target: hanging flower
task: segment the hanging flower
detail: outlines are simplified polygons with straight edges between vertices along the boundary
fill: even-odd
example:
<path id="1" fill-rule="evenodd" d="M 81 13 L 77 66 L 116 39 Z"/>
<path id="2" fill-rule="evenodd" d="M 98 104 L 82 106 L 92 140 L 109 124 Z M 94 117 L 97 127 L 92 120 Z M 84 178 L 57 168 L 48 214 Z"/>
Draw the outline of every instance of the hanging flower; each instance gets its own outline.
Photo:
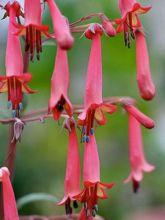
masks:
<path id="1" fill-rule="evenodd" d="M 140 92 L 141 95 L 143 99 L 147 100 L 151 100 L 155 95 L 155 86 L 152 80 L 151 74 L 147 47 L 144 33 L 143 32 L 143 27 L 139 18 L 139 15 L 147 12 L 152 8 L 150 7 L 143 7 L 138 3 L 134 0 L 119 0 L 119 7 L 121 12 L 122 18 L 120 19 L 116 19 L 115 21 L 118 26 L 117 28 L 117 32 L 121 32 L 124 31 L 124 35 L 125 45 L 129 47 L 130 47 L 130 34 L 132 38 L 136 40 L 136 52 L 137 74 L 137 81 Z"/>
<path id="2" fill-rule="evenodd" d="M 109 189 L 113 187 L 114 184 L 101 183 L 100 178 L 100 164 L 96 141 L 94 135 L 90 135 L 90 141 L 89 143 L 85 143 L 83 172 L 83 176 L 84 188 L 80 194 L 74 197 L 80 202 L 84 203 L 84 208 L 83 208 L 81 213 L 80 214 L 79 220 L 93 219 L 92 215 L 94 218 L 98 210 L 98 200 L 101 199 L 105 199 L 108 197 L 105 191 L 105 189 Z"/>
<path id="3" fill-rule="evenodd" d="M 72 115 L 72 105 L 69 100 L 67 96 L 68 89 L 69 83 L 69 72 L 67 55 L 67 51 L 65 50 L 63 50 L 59 47 L 58 47 L 55 61 L 55 65 L 51 81 L 51 96 L 49 102 L 49 112 L 52 111 L 53 115 L 55 120 L 58 120 L 60 117 L 64 109 L 71 118 Z"/>
<path id="4" fill-rule="evenodd" d="M 32 0 L 34 1 L 29 0 L 25 0 L 24 2 L 25 18 L 25 25 L 22 25 L 20 24 L 16 26 L 20 29 L 17 32 L 18 35 L 25 35 L 25 51 L 30 51 L 30 59 L 33 60 L 35 52 L 38 60 L 40 59 L 40 52 L 42 52 L 42 45 L 41 36 L 42 34 L 46 36 L 47 37 L 51 37 L 48 32 L 48 26 L 46 25 L 42 25 L 41 16 L 41 4 L 40 0 Z"/>
<path id="5" fill-rule="evenodd" d="M 129 141 L 130 155 L 131 173 L 129 177 L 125 180 L 126 183 L 130 181 L 134 182 L 133 183 L 133 186 L 134 192 L 138 192 L 137 191 L 139 187 L 139 182 L 142 181 L 143 177 L 143 172 L 150 172 L 154 170 L 155 168 L 155 167 L 147 162 L 144 155 L 142 143 L 141 131 L 140 124 L 136 119 L 135 117 L 130 114 L 128 114 L 129 120 Z"/>
<path id="6" fill-rule="evenodd" d="M 150 129 L 154 128 L 155 124 L 155 122 L 150 118 L 143 113 L 138 110 L 135 106 L 131 105 L 125 105 L 123 106 L 127 112 L 135 118 L 136 118 L 137 121 L 145 127 Z"/>
<path id="7" fill-rule="evenodd" d="M 129 47 L 130 47 L 130 33 L 133 40 L 135 37 L 135 35 L 134 30 L 138 28 L 138 29 L 143 27 L 142 26 L 140 20 L 138 16 L 141 14 L 147 13 L 151 8 L 152 7 L 143 7 L 138 3 L 134 0 L 119 0 L 119 7 L 121 14 L 122 18 L 120 19 L 115 19 L 116 24 L 118 25 L 117 30 L 117 32 L 121 32 L 124 31 L 124 35 L 125 45 Z"/>
<path id="8" fill-rule="evenodd" d="M 7 167 L 2 167 L 0 170 L 0 182 L 2 182 L 3 201 L 4 216 L 3 220 L 19 220 L 18 212 L 17 210 L 15 198 L 14 193 L 12 188 L 12 184 L 11 184 L 9 176 L 11 176 L 10 175 L 9 171 Z"/>
<path id="9" fill-rule="evenodd" d="M 65 179 L 65 193 L 64 197 L 60 203 L 59 201 L 59 205 L 61 205 L 65 204 L 66 214 L 72 214 L 71 200 L 72 202 L 73 200 L 73 207 L 76 208 L 78 207 L 77 203 L 74 197 L 76 195 L 79 193 L 80 193 L 80 163 L 78 147 L 78 143 L 76 133 L 75 123 L 73 119 L 66 119 L 64 127 L 67 128 L 69 135 L 68 154 L 67 165 Z"/>
<path id="10" fill-rule="evenodd" d="M 82 133 L 83 136 L 82 139 L 83 142 L 89 142 L 89 138 L 90 134 L 93 134 L 94 130 L 94 120 L 96 120 L 99 125 L 103 125 L 106 123 L 106 119 L 104 113 L 106 112 L 110 114 L 117 110 L 117 106 L 110 104 L 104 104 L 102 98 L 102 64 L 101 45 L 101 41 L 102 29 L 99 24 L 92 24 L 87 30 L 85 33 L 86 37 L 92 40 L 92 44 L 91 49 L 88 66 L 86 78 L 85 94 L 84 99 L 84 110 L 79 116 L 79 124 L 83 126 Z"/>
<path id="11" fill-rule="evenodd" d="M 27 86 L 27 84 L 31 79 L 32 77 L 30 73 L 23 73 L 23 60 L 20 43 L 19 38 L 19 37 L 14 34 L 16 31 L 16 18 L 18 15 L 20 10 L 20 6 L 18 7 L 19 3 L 15 1 L 11 4 L 9 3 L 4 7 L 7 11 L 7 13 L 9 17 L 9 24 L 7 40 L 6 56 L 6 60 L 5 64 L 6 68 L 6 76 L 0 76 L 0 93 L 8 91 L 8 105 L 9 109 L 11 107 L 13 111 L 12 110 L 13 117 L 15 117 L 19 115 L 19 113 L 22 109 L 23 92 L 31 93 L 35 92 Z"/>
<path id="12" fill-rule="evenodd" d="M 50 12 L 52 19 L 54 32 L 57 43 L 62 49 L 70 49 L 73 45 L 74 40 L 70 32 L 69 25 L 68 21 L 67 21 L 66 17 L 63 16 L 60 11 L 54 0 L 44 0 L 47 2 Z"/>
<path id="13" fill-rule="evenodd" d="M 142 98 L 146 100 L 150 100 L 154 97 L 156 92 L 155 90 L 155 86 L 152 80 L 152 78 L 150 68 L 148 53 L 146 41 L 144 34 L 140 31 L 136 30 L 135 32 L 136 42 L 136 54 L 137 72 L 137 79 L 138 85 Z"/>

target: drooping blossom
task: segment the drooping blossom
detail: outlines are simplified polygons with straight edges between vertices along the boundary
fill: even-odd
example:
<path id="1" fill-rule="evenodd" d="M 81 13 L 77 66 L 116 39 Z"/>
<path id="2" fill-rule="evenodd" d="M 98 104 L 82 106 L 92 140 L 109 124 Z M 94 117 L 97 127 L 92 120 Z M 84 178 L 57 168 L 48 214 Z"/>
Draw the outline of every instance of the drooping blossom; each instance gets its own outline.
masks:
<path id="1" fill-rule="evenodd" d="M 137 30 L 136 32 L 135 30 L 136 44 L 136 54 L 137 72 L 137 79 L 139 90 L 143 99 L 148 100 L 152 99 L 155 95 L 155 86 L 152 80 L 151 72 L 150 69 L 150 65 L 149 60 L 147 47 L 146 40 L 143 32 Z"/>
<path id="2" fill-rule="evenodd" d="M 12 112 L 14 117 L 19 115 L 19 111 L 20 112 L 22 108 L 23 92 L 31 93 L 35 92 L 27 86 L 27 84 L 31 79 L 32 77 L 30 73 L 23 73 L 23 60 L 20 43 L 19 38 L 16 34 L 15 36 L 16 30 L 16 18 L 18 15 L 20 11 L 20 7 L 18 2 L 14 1 L 11 5 L 8 1 L 8 4 L 3 8 L 7 10 L 7 13 L 9 17 L 9 23 L 7 40 L 6 57 L 5 61 L 6 71 L 6 76 L 0 76 L 0 93 L 8 91 L 8 105 L 9 109 L 11 107 L 13 111 Z"/>
<path id="3" fill-rule="evenodd" d="M 77 209 L 78 205 L 74 196 L 80 193 L 80 163 L 79 154 L 77 137 L 76 133 L 75 122 L 74 123 L 73 119 L 67 119 L 64 126 L 67 128 L 69 136 L 68 151 L 68 155 L 66 171 L 65 180 L 65 191 L 63 199 L 59 202 L 59 205 L 61 205 L 65 204 L 66 214 L 72 214 L 72 210 L 71 203 L 73 200 L 73 207 Z"/>
<path id="4" fill-rule="evenodd" d="M 122 18 L 121 19 L 117 19 L 115 20 L 118 26 L 117 28 L 117 32 L 124 32 L 125 45 L 129 47 L 130 47 L 130 33 L 132 38 L 136 40 L 136 54 L 137 76 L 137 81 L 140 93 L 143 99 L 147 100 L 151 100 L 155 95 L 155 86 L 152 80 L 152 76 L 151 76 L 149 60 L 148 53 L 145 36 L 143 32 L 143 27 L 139 18 L 139 15 L 147 12 L 152 8 L 150 7 L 143 7 L 138 3 L 134 0 L 119 0 L 119 6 L 121 13 Z"/>
<path id="5" fill-rule="evenodd" d="M 142 28 L 142 25 L 138 16 L 141 14 L 147 13 L 151 8 L 152 7 L 143 7 L 138 3 L 134 0 L 119 0 L 119 7 L 121 14 L 122 18 L 120 19 L 115 19 L 116 24 L 118 25 L 117 30 L 117 32 L 121 32 L 124 31 L 124 35 L 125 45 L 129 47 L 130 47 L 130 33 L 133 40 L 135 37 L 135 35 L 134 30 L 138 28 Z"/>
<path id="6" fill-rule="evenodd" d="M 25 16 L 24 14 L 25 20 L 25 24 L 23 25 L 20 24 L 16 26 L 20 29 L 16 32 L 20 35 L 25 35 L 25 51 L 30 51 L 30 59 L 33 60 L 35 52 L 36 52 L 36 56 L 39 61 L 40 56 L 40 52 L 42 52 L 42 47 L 41 36 L 42 34 L 46 36 L 46 37 L 50 37 L 49 33 L 48 32 L 48 27 L 47 25 L 43 25 L 41 19 L 41 1 L 39 0 L 32 0 L 34 1 L 29 0 L 25 0 L 24 2 L 24 6 Z"/>
<path id="7" fill-rule="evenodd" d="M 44 0 L 47 2 L 50 12 L 52 19 L 53 26 L 54 32 L 55 37 L 58 45 L 63 49 L 70 49 L 73 45 L 74 39 L 71 34 L 69 27 L 69 24 L 66 18 L 66 17 L 63 16 L 60 11 L 54 0 Z"/>
<path id="8" fill-rule="evenodd" d="M 2 167 L 0 170 L 0 182 L 2 183 L 3 201 L 4 218 L 2 219 L 7 220 L 19 220 L 18 212 L 17 210 L 15 198 L 11 182 L 10 181 L 10 175 L 9 171 L 7 167 Z"/>
<path id="9" fill-rule="evenodd" d="M 93 219 L 95 216 L 98 210 L 98 200 L 101 199 L 105 199 L 108 197 L 106 191 L 105 193 L 105 189 L 109 189 L 113 187 L 114 184 L 101 183 L 100 178 L 100 164 L 99 157 L 97 149 L 97 145 L 96 143 L 95 136 L 90 134 L 90 141 L 89 143 L 85 143 L 84 157 L 83 168 L 83 176 L 84 188 L 80 194 L 74 197 L 76 198 L 76 199 L 84 204 L 84 206 L 80 214 L 79 220 Z"/>
<path id="10" fill-rule="evenodd" d="M 155 168 L 155 167 L 147 162 L 144 155 L 143 148 L 141 132 L 140 124 L 136 119 L 135 117 L 130 114 L 128 114 L 129 120 L 129 146 L 130 156 L 131 172 L 130 176 L 125 180 L 126 183 L 132 180 L 134 192 L 138 192 L 137 191 L 139 187 L 139 182 L 142 181 L 143 177 L 143 172 L 150 172 L 154 170 Z"/>
<path id="11" fill-rule="evenodd" d="M 117 108 L 116 106 L 111 104 L 104 104 L 102 98 L 102 63 L 101 46 L 101 42 L 102 28 L 97 24 L 92 24 L 87 30 L 85 33 L 86 37 L 92 40 L 92 44 L 91 49 L 88 66 L 86 77 L 85 93 L 84 98 L 84 110 L 79 116 L 79 125 L 83 125 L 82 134 L 83 135 L 82 140 L 84 142 L 89 142 L 89 138 L 90 134 L 93 134 L 94 130 L 94 120 L 96 120 L 99 125 L 103 125 L 106 123 L 106 119 L 104 113 L 105 112 L 111 114 L 118 109 Z"/>
<path id="12" fill-rule="evenodd" d="M 72 105 L 69 100 L 67 95 L 69 84 L 69 71 L 67 55 L 67 51 L 65 50 L 63 50 L 59 47 L 57 47 L 57 51 L 55 60 L 55 64 L 53 74 L 51 80 L 51 96 L 49 102 L 49 112 L 52 111 L 53 115 L 55 120 L 58 120 L 60 117 L 61 113 L 62 113 L 64 109 L 71 118 L 72 114 Z"/>
<path id="13" fill-rule="evenodd" d="M 155 122 L 150 118 L 140 111 L 133 105 L 124 105 L 125 110 L 131 115 L 135 118 L 136 118 L 137 121 L 145 127 L 150 129 L 154 127 L 155 126 Z"/>

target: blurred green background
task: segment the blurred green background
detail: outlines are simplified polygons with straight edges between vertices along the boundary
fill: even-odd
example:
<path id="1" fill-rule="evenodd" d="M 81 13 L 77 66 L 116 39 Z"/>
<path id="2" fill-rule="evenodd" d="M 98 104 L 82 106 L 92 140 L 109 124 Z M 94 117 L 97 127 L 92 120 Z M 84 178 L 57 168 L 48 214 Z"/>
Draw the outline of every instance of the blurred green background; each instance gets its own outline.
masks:
<path id="1" fill-rule="evenodd" d="M 153 9 L 147 14 L 140 17 L 142 21 L 145 29 L 149 51 L 153 78 L 157 87 L 157 95 L 154 100 L 150 102 L 146 102 L 141 99 L 137 88 L 136 79 L 135 46 L 133 41 L 130 49 L 124 48 L 123 37 L 122 33 L 114 38 L 103 36 L 102 40 L 103 58 L 103 78 L 104 82 L 103 91 L 104 96 L 130 96 L 134 98 L 138 101 L 138 107 L 145 113 L 154 119 L 156 123 L 156 127 L 152 130 L 143 129 L 143 139 L 146 157 L 148 161 L 156 166 L 155 172 L 145 175 L 138 194 L 133 194 L 131 184 L 123 185 L 123 180 L 129 175 L 130 169 L 128 157 L 128 131 L 127 115 L 120 110 L 112 116 L 108 116 L 108 123 L 103 127 L 99 127 L 96 132 L 96 137 L 100 155 L 101 167 L 101 180 L 104 182 L 116 182 L 115 187 L 109 192 L 110 198 L 100 202 L 99 209 L 99 214 L 103 216 L 106 220 L 112 219 L 117 220 L 125 220 L 129 214 L 149 208 L 162 207 L 165 201 L 165 192 L 164 188 L 165 180 L 164 168 L 165 164 L 164 160 L 165 154 L 165 116 L 164 112 L 165 70 L 165 30 L 162 25 L 165 23 L 165 16 L 163 10 L 165 3 L 164 1 L 154 1 L 140 0 L 143 5 L 153 5 Z M 58 123 L 49 119 L 43 124 L 38 122 L 28 123 L 25 127 L 22 137 L 22 141 L 17 146 L 17 151 L 15 164 L 14 185 L 15 194 L 17 199 L 27 194 L 35 192 L 42 192 L 51 194 L 55 196 L 60 200 L 63 196 L 63 189 L 67 152 L 67 131 L 61 129 L 62 120 Z M 26 97 L 27 104 L 26 111 L 33 110 L 47 106 L 50 93 L 50 80 L 53 69 L 56 46 L 51 43 L 43 46 L 40 62 L 35 61 L 31 63 L 29 70 L 33 75 L 33 79 L 30 84 L 31 88 L 38 90 L 38 93 Z M 69 96 L 73 103 L 83 103 L 83 97 L 85 78 L 90 47 L 90 41 L 80 37 L 80 34 L 75 34 L 75 43 L 73 48 L 69 51 L 70 75 L 71 78 Z M 83 16 L 93 12 L 104 12 L 111 20 L 120 17 L 117 1 L 111 0 L 106 0 L 102 1 L 98 0 L 58 0 L 57 2 L 63 14 L 67 16 L 71 23 Z M 23 215 L 29 214 L 56 215 L 64 213 L 64 207 L 59 207 L 52 203 L 46 202 L 36 202 L 25 206 L 18 212 Z M 5 74 L 4 63 L 4 58 L 6 42 L 6 31 L 8 19 L 0 22 L 1 33 L 0 34 L 0 70 L 1 74 Z M 6 150 L 8 135 L 8 125 L 0 125 L 0 140 L 1 144 L 0 163 L 2 167 Z M 6 107 L 6 97 L 3 93 L 0 98 L 0 118 L 7 117 L 10 113 Z M 43 23 L 47 24 L 51 22 L 47 7 L 44 12 Z M 79 144 L 82 160 L 83 145 Z M 79 130 L 77 135 L 81 136 Z"/>

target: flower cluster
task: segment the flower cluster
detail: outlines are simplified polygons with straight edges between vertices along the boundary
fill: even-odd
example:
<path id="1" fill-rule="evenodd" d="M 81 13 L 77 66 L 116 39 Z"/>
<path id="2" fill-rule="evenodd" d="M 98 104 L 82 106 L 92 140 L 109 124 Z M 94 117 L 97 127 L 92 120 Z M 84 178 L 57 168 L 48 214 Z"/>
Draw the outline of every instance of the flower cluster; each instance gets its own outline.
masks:
<path id="1" fill-rule="evenodd" d="M 52 116 L 54 120 L 58 120 L 65 115 L 64 127 L 67 129 L 69 141 L 68 146 L 68 155 L 64 188 L 64 197 L 57 205 L 65 205 L 66 214 L 70 216 L 73 212 L 73 208 L 77 208 L 79 202 L 84 204 L 78 218 L 80 220 L 91 220 L 97 215 L 99 199 L 106 199 L 108 196 L 106 190 L 113 187 L 115 183 L 103 183 L 100 177 L 100 162 L 95 135 L 95 131 L 98 126 L 104 126 L 107 122 L 106 113 L 113 115 L 119 108 L 123 108 L 128 115 L 129 131 L 129 141 L 131 173 L 125 182 L 132 181 L 134 192 L 138 191 L 140 181 L 143 179 L 143 172 L 150 172 L 154 170 L 154 166 L 149 164 L 146 160 L 143 151 L 141 131 L 141 125 L 150 129 L 155 125 L 154 121 L 137 109 L 135 102 L 130 98 L 120 97 L 116 97 L 108 99 L 104 99 L 102 95 L 102 54 L 101 41 L 103 33 L 109 37 L 115 37 L 118 33 L 123 32 L 125 45 L 130 49 L 131 43 L 131 38 L 136 41 L 137 81 L 141 97 L 146 100 L 151 100 L 155 94 L 155 87 L 151 75 L 145 33 L 139 15 L 143 14 L 149 11 L 152 7 L 143 7 L 134 0 L 119 0 L 119 7 L 121 14 L 121 18 L 111 21 L 107 16 L 102 13 L 98 13 L 92 14 L 72 23 L 62 14 L 54 0 L 43 0 L 49 9 L 52 21 L 53 29 L 53 34 L 50 35 L 48 25 L 42 24 L 42 5 L 40 0 L 24 0 L 24 12 L 17 1 L 8 2 L 5 6 L 1 6 L 5 11 L 4 18 L 9 16 L 5 65 L 6 67 L 6 76 L 0 76 L 0 92 L 7 92 L 8 96 L 7 106 L 12 109 L 12 115 L 14 123 L 14 141 L 19 140 L 25 123 L 21 119 L 22 104 L 25 92 L 30 94 L 36 92 L 27 85 L 32 80 L 32 74 L 27 72 L 28 69 L 26 64 L 30 61 L 39 60 L 42 49 L 43 38 L 47 40 L 51 39 L 56 41 L 56 54 L 54 68 L 51 80 L 51 92 L 47 110 L 47 116 Z M 84 104 L 76 111 L 74 106 L 69 99 L 68 93 L 70 77 L 69 72 L 69 65 L 67 55 L 68 50 L 72 48 L 74 41 L 72 34 L 77 32 L 84 33 L 81 35 L 91 42 L 91 47 L 87 70 L 84 97 Z M 15 220 L 19 219 L 15 203 L 15 199 L 9 177 L 9 170 L 5 167 L 0 169 L 0 177 L 3 187 L 3 194 L 4 220 Z M 81 189 L 81 173 L 78 143 L 79 143 L 76 132 L 78 127 L 81 128 L 81 142 L 84 146 L 83 175 L 83 189 Z M 83 25 L 78 24 L 88 20 L 97 15 L 100 19 L 100 23 L 90 23 Z M 27 60 L 23 60 L 20 37 L 24 39 L 24 52 Z M 24 17 L 24 23 L 22 23 L 20 16 Z"/>

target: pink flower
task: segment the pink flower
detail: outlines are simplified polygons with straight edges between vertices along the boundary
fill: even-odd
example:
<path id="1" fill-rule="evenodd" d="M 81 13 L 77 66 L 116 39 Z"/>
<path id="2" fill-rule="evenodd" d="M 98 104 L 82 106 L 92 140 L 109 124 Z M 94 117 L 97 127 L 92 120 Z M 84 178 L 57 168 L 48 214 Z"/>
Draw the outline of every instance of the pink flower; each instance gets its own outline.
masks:
<path id="1" fill-rule="evenodd" d="M 138 3 L 134 0 L 119 0 L 119 7 L 121 12 L 122 18 L 120 19 L 115 19 L 117 26 L 118 24 L 117 31 L 118 32 L 124 31 L 124 35 L 125 43 L 126 46 L 130 47 L 130 33 L 132 38 L 136 40 L 136 52 L 137 74 L 137 80 L 140 93 L 143 99 L 147 100 L 151 100 L 155 95 L 155 86 L 153 82 L 151 77 L 149 60 L 146 42 L 145 37 L 143 31 L 143 27 L 138 16 L 141 14 L 148 12 L 151 8 L 152 7 L 148 7 L 144 8 Z"/>
<path id="2" fill-rule="evenodd" d="M 84 126 L 83 127 L 83 132 L 82 130 L 83 136 L 83 142 L 88 142 L 89 140 L 89 135 L 94 133 L 94 120 L 96 120 L 98 124 L 103 125 L 106 123 L 106 119 L 104 115 L 104 111 L 110 114 L 117 110 L 117 107 L 111 104 L 104 104 L 102 98 L 102 65 L 101 44 L 101 38 L 102 30 L 99 24 L 91 24 L 93 25 L 89 27 L 85 33 L 86 37 L 92 40 L 92 44 L 91 49 L 88 66 L 86 78 L 85 94 L 84 99 L 84 110 L 79 116 L 79 124 Z"/>
<path id="3" fill-rule="evenodd" d="M 25 0 L 24 2 L 25 18 L 25 25 L 17 25 L 17 26 L 19 29 L 20 30 L 16 33 L 20 35 L 25 35 L 25 40 L 26 42 L 25 47 L 25 51 L 27 51 L 29 50 L 31 55 L 30 59 L 33 60 L 34 54 L 36 52 L 37 59 L 39 60 L 40 56 L 40 52 L 42 52 L 42 45 L 41 38 L 41 34 L 43 34 L 48 37 L 50 37 L 50 35 L 48 33 L 48 26 L 46 25 L 42 25 L 41 20 L 41 5 L 40 0 L 32 0 L 34 1 L 29 0 Z"/>
<path id="4" fill-rule="evenodd" d="M 154 166 L 149 164 L 146 160 L 144 156 L 143 148 L 142 143 L 141 131 L 140 124 L 135 118 L 135 117 L 130 114 L 129 115 L 129 142 L 130 154 L 131 172 L 130 176 L 125 180 L 126 183 L 130 181 L 133 181 L 133 184 L 134 192 L 138 192 L 137 191 L 139 187 L 139 182 L 142 181 L 143 177 L 143 172 L 150 172 L 154 170 L 155 168 Z"/>
<path id="5" fill-rule="evenodd" d="M 6 67 L 6 76 L 0 76 L 0 93 L 8 91 L 8 107 L 12 106 L 13 112 L 13 116 L 15 116 L 19 114 L 19 112 L 22 108 L 23 92 L 31 93 L 35 92 L 27 86 L 27 84 L 31 79 L 32 77 L 30 73 L 24 73 L 23 75 L 23 60 L 20 43 L 19 38 L 19 37 L 15 35 L 16 29 L 16 18 L 20 12 L 20 8 L 19 3 L 15 1 L 11 4 L 9 3 L 4 7 L 7 11 L 7 13 L 9 17 L 9 24 L 7 40 L 6 57 L 6 61 L 5 65 Z"/>
<path id="6" fill-rule="evenodd" d="M 48 4 L 52 19 L 54 31 L 55 37 L 58 45 L 63 49 L 70 49 L 73 45 L 74 40 L 70 32 L 69 25 L 68 21 L 67 20 L 61 13 L 59 9 L 54 1 L 55 0 L 45 0 Z"/>
<path id="7" fill-rule="evenodd" d="M 64 109 L 71 118 L 72 115 L 72 106 L 67 96 L 68 89 L 69 83 L 69 72 L 67 55 L 67 51 L 65 50 L 63 50 L 59 47 L 58 47 L 55 61 L 55 65 L 51 81 L 51 96 L 49 102 L 49 111 L 52 111 L 53 113 L 54 119 L 57 120 L 60 118 L 61 113 L 62 113 Z"/>
<path id="8" fill-rule="evenodd" d="M 10 175 L 9 171 L 7 167 L 2 167 L 0 170 L 0 182 L 2 182 L 3 200 L 4 218 L 4 220 L 11 220 L 11 219 L 15 220 L 19 220 L 18 212 L 17 210 L 15 198 L 14 193 L 12 188 L 12 184 L 11 184 L 9 176 L 11 176 Z"/>
<path id="9" fill-rule="evenodd" d="M 145 36 L 144 35 L 142 32 L 137 30 L 136 32 L 135 30 L 136 42 L 136 54 L 137 72 L 137 80 L 139 89 L 142 97 L 146 100 L 151 100 L 155 95 L 155 86 L 152 80 L 150 69 L 150 67 L 148 53 Z"/>
<path id="10" fill-rule="evenodd" d="M 104 15 L 103 15 L 100 17 L 102 21 L 102 26 L 104 31 L 108 36 L 112 37 L 116 36 L 116 31 L 112 24 L 112 22 Z"/>
<path id="11" fill-rule="evenodd" d="M 120 19 L 116 19 L 115 21 L 118 26 L 117 28 L 117 32 L 121 32 L 124 31 L 124 35 L 125 43 L 126 46 L 130 47 L 130 34 L 133 39 L 135 38 L 134 31 L 134 30 L 138 28 L 142 28 L 142 26 L 139 18 L 138 15 L 143 14 L 147 12 L 152 8 L 150 7 L 143 7 L 138 3 L 134 0 L 119 0 L 119 7 L 121 14 L 122 18 Z"/>
<path id="12" fill-rule="evenodd" d="M 150 129 L 154 127 L 155 126 L 155 122 L 150 118 L 138 110 L 135 106 L 131 105 L 124 105 L 125 110 L 131 115 L 135 118 L 136 118 L 137 121 L 145 127 Z"/>
<path id="13" fill-rule="evenodd" d="M 66 212 L 66 214 L 72 214 L 71 201 L 73 201 L 73 205 L 76 209 L 77 207 L 77 203 L 74 197 L 76 195 L 80 193 L 80 163 L 78 147 L 78 143 L 76 134 L 75 123 L 72 119 L 67 119 L 67 123 L 66 121 L 65 126 L 68 130 L 69 134 L 69 136 L 68 155 L 66 172 L 65 179 L 65 193 L 64 197 L 60 203 L 58 204 L 61 205 L 65 204 Z"/>
<path id="14" fill-rule="evenodd" d="M 109 184 L 100 182 L 100 164 L 95 137 L 94 135 L 90 135 L 90 141 L 89 143 L 85 143 L 84 160 L 83 175 L 84 188 L 80 194 L 74 197 L 80 202 L 84 203 L 84 208 L 83 208 L 79 218 L 81 220 L 89 219 L 93 219 L 92 215 L 94 218 L 98 210 L 98 199 L 105 199 L 108 197 L 105 191 L 105 189 L 109 189 L 113 187 L 114 184 Z"/>

